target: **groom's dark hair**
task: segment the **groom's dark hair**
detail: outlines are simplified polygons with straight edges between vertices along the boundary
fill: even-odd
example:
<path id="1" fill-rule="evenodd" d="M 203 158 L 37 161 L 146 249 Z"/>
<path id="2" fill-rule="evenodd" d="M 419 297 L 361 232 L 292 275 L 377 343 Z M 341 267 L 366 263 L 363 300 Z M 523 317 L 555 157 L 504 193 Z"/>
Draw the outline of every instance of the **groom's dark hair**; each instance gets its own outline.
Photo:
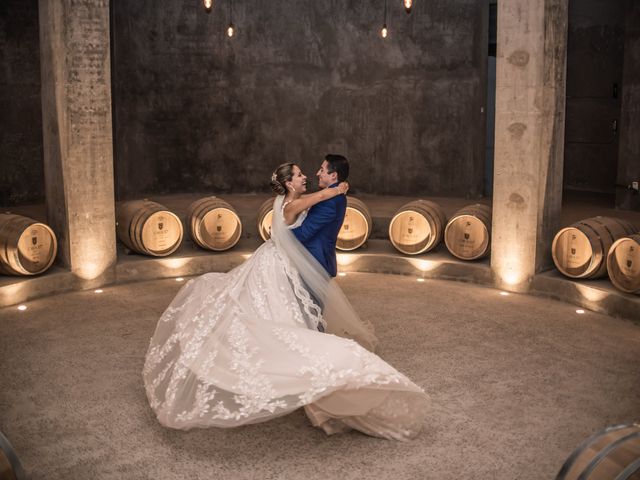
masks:
<path id="1" fill-rule="evenodd" d="M 328 169 L 328 173 L 336 172 L 338 182 L 342 182 L 347 180 L 349 173 L 349 163 L 346 157 L 336 154 L 327 154 L 325 157 L 329 167 Z"/>

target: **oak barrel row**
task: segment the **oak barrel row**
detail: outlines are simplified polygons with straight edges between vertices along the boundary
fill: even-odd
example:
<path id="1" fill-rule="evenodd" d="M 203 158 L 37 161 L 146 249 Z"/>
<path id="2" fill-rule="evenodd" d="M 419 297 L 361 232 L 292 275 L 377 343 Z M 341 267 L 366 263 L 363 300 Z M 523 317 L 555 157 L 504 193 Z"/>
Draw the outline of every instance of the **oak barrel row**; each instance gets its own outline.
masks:
<path id="1" fill-rule="evenodd" d="M 598 278 L 608 274 L 615 287 L 627 293 L 640 293 L 640 235 L 632 223 L 621 219 L 608 217 L 593 217 L 578 222 L 559 231 L 552 242 L 552 256 L 557 269 L 565 276 L 578 279 Z M 490 253 L 491 207 L 480 204 L 468 205 L 457 211 L 448 221 L 442 209 L 437 203 L 427 200 L 415 200 L 400 207 L 389 222 L 389 238 L 393 246 L 404 255 L 415 255 L 430 251 L 443 241 L 451 254 L 462 260 L 474 260 L 486 257 Z M 129 250 L 152 256 L 166 256 L 176 251 L 183 239 L 183 226 L 179 218 L 165 207 L 148 199 L 118 203 L 116 217 L 118 238 Z M 50 227 L 27 217 L 0 213 L 0 274 L 13 275 L 34 275 L 46 271 L 53 263 L 57 250 L 56 236 Z M 217 251 L 228 250 L 237 244 L 242 234 L 242 223 L 235 209 L 225 201 L 216 197 L 205 197 L 194 202 L 188 207 L 187 226 L 190 237 L 202 248 Z M 372 231 L 372 217 L 366 205 L 355 197 L 347 197 L 348 203 L 345 219 L 338 236 L 337 249 L 345 251 L 355 250 L 365 244 Z M 270 237 L 273 199 L 267 199 L 258 210 L 258 232 L 265 241 Z"/>
<path id="2" fill-rule="evenodd" d="M 142 254 L 159 257 L 169 255 L 178 249 L 183 239 L 183 226 L 178 216 L 159 203 L 147 200 L 137 200 L 118 204 L 116 210 L 116 231 L 118 239 L 130 250 Z M 242 226 L 239 216 L 233 207 L 224 200 L 212 196 L 197 200 L 188 206 L 187 227 L 191 239 L 202 248 L 214 251 L 228 250 L 237 244 L 242 234 Z"/>
<path id="3" fill-rule="evenodd" d="M 624 292 L 640 294 L 640 236 L 637 229 L 631 222 L 618 218 L 598 216 L 582 220 L 560 230 L 556 235 L 552 243 L 552 256 L 557 269 L 565 276 L 578 279 L 594 279 L 603 277 L 608 275 L 613 285 Z"/>
<path id="4" fill-rule="evenodd" d="M 427 200 L 415 200 L 404 205 L 395 212 L 389 227 L 389 238 L 393 246 L 402 253 L 412 255 L 428 252 L 434 248 L 444 239 L 448 249 L 455 256 L 464 260 L 473 260 L 488 255 L 490 247 L 491 210 L 489 206 L 477 204 L 466 207 L 457 212 L 448 222 L 443 210 L 437 203 Z M 350 251 L 359 248 L 365 244 L 371 233 L 373 225 L 371 214 L 365 203 L 356 198 L 349 196 L 347 200 L 347 208 L 344 221 L 338 235 L 337 248 L 343 251 Z M 258 231 L 265 242 L 269 237 L 272 218 L 272 200 L 266 200 L 260 208 L 258 218 Z"/>

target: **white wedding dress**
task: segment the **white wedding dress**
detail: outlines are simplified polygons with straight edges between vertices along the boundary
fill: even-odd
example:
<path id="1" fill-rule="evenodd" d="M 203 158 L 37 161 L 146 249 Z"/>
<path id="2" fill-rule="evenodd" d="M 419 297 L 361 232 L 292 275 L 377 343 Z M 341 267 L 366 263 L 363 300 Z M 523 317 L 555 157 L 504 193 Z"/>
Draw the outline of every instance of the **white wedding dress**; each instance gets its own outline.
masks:
<path id="1" fill-rule="evenodd" d="M 171 428 L 186 429 L 197 427 L 231 427 L 265 421 L 303 407 L 312 423 L 330 434 L 353 428 L 374 436 L 402 440 L 411 438 L 419 432 L 427 411 L 427 396 L 420 388 L 372 352 L 376 342 L 372 326 L 360 320 L 335 283 L 295 239 L 290 229 L 303 223 L 305 213 L 290 227 L 285 226 L 283 216 L 283 196 L 275 199 L 272 238 L 257 249 L 246 262 L 227 273 L 208 273 L 190 281 L 182 288 L 160 319 L 146 355 L 143 376 L 148 399 L 161 424 Z M 323 315 L 310 294 L 324 303 Z M 328 333 L 317 331 L 320 324 Z"/>

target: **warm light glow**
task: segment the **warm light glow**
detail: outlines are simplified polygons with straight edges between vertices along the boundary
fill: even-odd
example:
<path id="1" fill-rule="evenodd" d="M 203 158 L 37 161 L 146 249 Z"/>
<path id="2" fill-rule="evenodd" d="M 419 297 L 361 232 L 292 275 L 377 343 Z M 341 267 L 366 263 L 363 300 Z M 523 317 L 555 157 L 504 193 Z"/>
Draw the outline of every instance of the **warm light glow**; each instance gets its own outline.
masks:
<path id="1" fill-rule="evenodd" d="M 336 255 L 338 265 L 343 266 L 347 266 L 352 264 L 361 257 L 357 254 L 347 253 L 340 253 Z"/>
<path id="2" fill-rule="evenodd" d="M 585 310 L 581 309 L 577 309 L 576 312 L 578 314 L 584 314 L 585 312 Z"/>
<path id="3" fill-rule="evenodd" d="M 162 264 L 172 269 L 178 269 L 183 267 L 189 262 L 189 258 L 165 258 L 161 260 Z"/>
<path id="4" fill-rule="evenodd" d="M 533 270 L 534 251 L 523 248 L 521 240 L 515 231 L 509 231 L 509 238 L 504 238 L 498 242 L 493 242 L 493 248 L 499 247 L 500 254 L 497 256 L 495 251 L 492 255 L 491 267 L 494 275 L 495 284 L 498 289 L 510 291 L 527 291 L 530 287 L 530 282 L 535 272 Z"/>
<path id="5" fill-rule="evenodd" d="M 504 273 L 502 277 L 504 282 L 508 285 L 516 285 L 522 281 L 522 275 L 515 271 L 509 271 Z"/>
<path id="6" fill-rule="evenodd" d="M 341 272 L 337 274 L 339 275 L 337 276 L 344 277 L 347 275 L 345 272 Z"/>
<path id="7" fill-rule="evenodd" d="M 233 37 L 234 33 L 234 28 L 233 24 L 230 24 L 227 29 L 227 33 L 228 37 Z"/>
<path id="8" fill-rule="evenodd" d="M 213 0 L 203 0 L 203 2 L 204 6 L 207 11 L 211 11 L 211 10 L 213 6 Z"/>
<path id="9" fill-rule="evenodd" d="M 411 11 L 413 1 L 411 0 L 403 0 L 404 8 L 407 14 L 409 14 Z"/>
<path id="10" fill-rule="evenodd" d="M 98 277 L 103 274 L 107 267 L 106 262 L 103 264 L 101 263 L 88 261 L 73 271 L 79 277 L 85 280 L 92 280 Z"/>
<path id="11" fill-rule="evenodd" d="M 99 293 L 97 294 L 103 293 L 103 290 L 101 289 L 98 289 L 94 290 L 94 293 Z"/>
<path id="12" fill-rule="evenodd" d="M 423 272 L 434 270 L 438 266 L 437 262 L 429 260 L 421 260 L 410 258 L 406 259 L 417 269 Z"/>
<path id="13" fill-rule="evenodd" d="M 575 286 L 585 299 L 592 302 L 602 302 L 608 297 L 609 293 L 603 290 L 599 290 L 593 287 L 576 283 Z"/>
<path id="14" fill-rule="evenodd" d="M 500 293 L 501 296 L 509 296 L 510 294 L 508 292 L 502 291 Z"/>
<path id="15" fill-rule="evenodd" d="M 419 278 L 418 277 L 417 282 L 425 282 L 425 279 L 423 278 Z"/>
<path id="16" fill-rule="evenodd" d="M 182 277 L 178 277 L 174 280 L 176 280 L 176 282 L 183 282 L 184 280 L 184 278 Z"/>
<path id="17" fill-rule="evenodd" d="M 252 253 L 249 254 L 242 254 L 241 256 L 246 260 L 248 260 L 250 257 L 251 259 Z"/>
<path id="18" fill-rule="evenodd" d="M 382 38 L 387 38 L 388 34 L 388 30 L 386 24 L 382 27 L 380 34 Z"/>
<path id="19" fill-rule="evenodd" d="M 27 310 L 28 307 L 25 305 L 19 305 L 17 308 L 18 310 L 23 311 Z"/>

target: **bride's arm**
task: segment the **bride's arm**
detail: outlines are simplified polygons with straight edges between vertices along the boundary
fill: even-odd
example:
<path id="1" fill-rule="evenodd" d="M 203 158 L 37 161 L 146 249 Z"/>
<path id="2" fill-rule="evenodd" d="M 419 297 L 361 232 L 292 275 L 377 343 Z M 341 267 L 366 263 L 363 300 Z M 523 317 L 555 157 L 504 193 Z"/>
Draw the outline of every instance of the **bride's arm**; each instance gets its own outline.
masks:
<path id="1" fill-rule="evenodd" d="M 342 194 L 346 194 L 349 188 L 348 182 L 341 182 L 334 188 L 326 188 L 314 193 L 308 195 L 304 195 L 297 199 L 292 201 L 285 206 L 284 211 L 284 217 L 287 224 L 293 224 L 300 213 L 305 210 L 316 204 Z"/>

